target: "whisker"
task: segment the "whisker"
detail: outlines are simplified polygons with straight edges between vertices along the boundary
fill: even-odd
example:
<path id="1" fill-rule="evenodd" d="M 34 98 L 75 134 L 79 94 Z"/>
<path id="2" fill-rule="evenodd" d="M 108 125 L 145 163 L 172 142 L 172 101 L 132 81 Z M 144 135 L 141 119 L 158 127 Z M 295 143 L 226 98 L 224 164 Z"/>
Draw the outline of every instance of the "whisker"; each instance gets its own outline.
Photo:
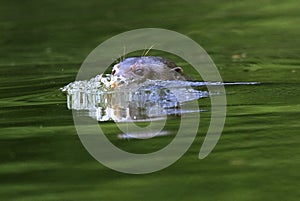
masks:
<path id="1" fill-rule="evenodd" d="M 146 48 L 145 48 L 141 56 L 145 56 Z"/>
<path id="2" fill-rule="evenodd" d="M 155 44 L 153 44 L 146 52 L 144 55 L 145 57 L 149 52 L 152 48 L 153 48 Z"/>
<path id="3" fill-rule="evenodd" d="M 123 61 L 122 57 L 123 56 L 119 54 L 118 63 L 122 62 Z"/>
<path id="4" fill-rule="evenodd" d="M 126 47 L 124 45 L 123 50 L 123 56 L 122 60 L 123 62 L 126 58 Z"/>

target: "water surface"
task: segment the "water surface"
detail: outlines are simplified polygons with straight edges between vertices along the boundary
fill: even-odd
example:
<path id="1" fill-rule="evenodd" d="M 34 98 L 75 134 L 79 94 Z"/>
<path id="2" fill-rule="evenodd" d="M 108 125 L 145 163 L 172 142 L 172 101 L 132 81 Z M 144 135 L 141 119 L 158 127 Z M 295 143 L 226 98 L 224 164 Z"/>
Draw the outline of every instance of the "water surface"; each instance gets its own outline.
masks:
<path id="1" fill-rule="evenodd" d="M 1 200 L 189 200 L 299 200 L 299 168 L 300 70 L 299 66 L 300 44 L 300 36 L 298 0 L 281 1 L 277 0 L 265 1 L 184 1 L 152 1 L 150 6 L 144 6 L 150 2 L 133 0 L 129 2 L 111 1 L 101 2 L 94 0 L 88 2 L 78 1 L 42 1 L 33 0 L 19 2 L 11 1 L 1 2 L 0 23 L 0 90 L 1 94 L 0 139 L 0 194 Z M 210 120 L 210 98 L 199 99 L 199 106 L 208 112 L 201 112 L 201 121 L 196 139 L 185 155 L 173 165 L 161 171 L 146 175 L 129 175 L 116 172 L 101 165 L 91 157 L 81 144 L 75 130 L 71 111 L 67 109 L 65 96 L 59 89 L 74 80 L 82 62 L 89 52 L 106 39 L 121 32 L 142 27 L 157 27 L 171 29 L 187 35 L 204 47 L 217 65 L 224 82 L 260 82 L 260 85 L 243 85 L 225 86 L 228 102 L 226 124 L 220 140 L 211 154 L 203 160 L 198 160 L 197 156 Z M 102 127 L 110 140 L 121 149 L 135 153 L 149 153 L 160 149 L 172 141 L 174 135 L 167 135 L 147 140 L 118 139 L 119 131 L 113 122 L 102 122 Z M 176 118 L 168 120 L 168 130 L 176 132 L 178 123 Z M 179 60 L 179 65 L 185 68 L 186 64 Z"/>

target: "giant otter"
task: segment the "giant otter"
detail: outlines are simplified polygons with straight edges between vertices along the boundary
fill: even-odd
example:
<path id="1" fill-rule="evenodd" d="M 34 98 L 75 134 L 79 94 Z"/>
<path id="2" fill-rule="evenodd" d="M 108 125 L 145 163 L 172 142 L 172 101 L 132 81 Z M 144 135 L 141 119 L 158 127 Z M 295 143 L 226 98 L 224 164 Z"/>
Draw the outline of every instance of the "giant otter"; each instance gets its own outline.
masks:
<path id="1" fill-rule="evenodd" d="M 140 80 L 144 80 L 148 79 L 153 80 L 186 80 L 186 76 L 185 76 L 181 67 L 179 67 L 173 62 L 162 57 L 154 56 L 143 56 L 141 57 L 133 57 L 127 58 L 113 66 L 112 75 L 122 77 L 127 79 Z"/>

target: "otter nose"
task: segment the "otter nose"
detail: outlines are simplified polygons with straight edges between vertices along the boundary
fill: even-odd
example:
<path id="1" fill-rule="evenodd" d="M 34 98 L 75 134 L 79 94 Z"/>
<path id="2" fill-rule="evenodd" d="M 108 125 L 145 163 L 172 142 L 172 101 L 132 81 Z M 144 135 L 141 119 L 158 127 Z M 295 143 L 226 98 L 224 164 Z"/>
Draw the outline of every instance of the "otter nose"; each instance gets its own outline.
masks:
<path id="1" fill-rule="evenodd" d="M 120 74 L 120 70 L 119 67 L 120 69 L 120 64 L 117 64 L 113 66 L 111 74 L 114 76 L 118 76 Z"/>
<path id="2" fill-rule="evenodd" d="M 113 68 L 112 71 L 111 75 L 112 74 L 114 76 L 115 76 L 119 75 L 120 71 L 118 68 Z"/>

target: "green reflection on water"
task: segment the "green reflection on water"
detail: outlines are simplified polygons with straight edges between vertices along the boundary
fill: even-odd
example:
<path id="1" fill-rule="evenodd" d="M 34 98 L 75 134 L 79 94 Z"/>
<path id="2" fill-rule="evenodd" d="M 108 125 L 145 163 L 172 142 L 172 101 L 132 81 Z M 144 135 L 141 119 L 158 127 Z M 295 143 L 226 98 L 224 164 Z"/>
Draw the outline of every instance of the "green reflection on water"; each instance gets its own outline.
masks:
<path id="1" fill-rule="evenodd" d="M 135 0 L 126 2 L 118 1 L 36 1 L 1 1 L 0 14 L 0 108 L 1 119 L 0 142 L 0 196 L 2 200 L 250 200 L 296 200 L 299 196 L 299 166 L 300 70 L 299 66 L 300 44 L 299 35 L 300 31 L 299 4 L 296 0 L 281 1 L 277 0 L 251 1 L 156 1 L 147 2 Z M 223 134 L 214 151 L 205 159 L 200 161 L 196 158 L 209 122 L 209 112 L 201 112 L 201 125 L 197 139 L 185 155 L 169 168 L 149 175 L 127 175 L 115 172 L 101 165 L 90 156 L 82 146 L 77 136 L 70 111 L 66 110 L 66 97 L 60 93 L 59 88 L 74 80 L 81 63 L 90 51 L 107 38 L 124 31 L 145 27 L 157 27 L 171 29 L 187 35 L 204 47 L 214 60 L 224 80 L 228 82 L 243 81 L 257 81 L 263 84 L 252 86 L 227 86 L 228 114 Z M 168 143 L 173 136 L 166 136 L 146 141 L 134 140 L 119 140 L 114 136 L 119 131 L 109 122 L 102 125 L 110 131 L 109 138 L 123 149 L 141 153 L 156 150 Z M 206 109 L 209 104 L 209 100 L 202 100 L 198 103 Z M 246 58 L 232 59 L 233 55 L 240 55 L 244 53 Z M 168 126 L 176 125 L 176 120 L 172 120 Z"/>

